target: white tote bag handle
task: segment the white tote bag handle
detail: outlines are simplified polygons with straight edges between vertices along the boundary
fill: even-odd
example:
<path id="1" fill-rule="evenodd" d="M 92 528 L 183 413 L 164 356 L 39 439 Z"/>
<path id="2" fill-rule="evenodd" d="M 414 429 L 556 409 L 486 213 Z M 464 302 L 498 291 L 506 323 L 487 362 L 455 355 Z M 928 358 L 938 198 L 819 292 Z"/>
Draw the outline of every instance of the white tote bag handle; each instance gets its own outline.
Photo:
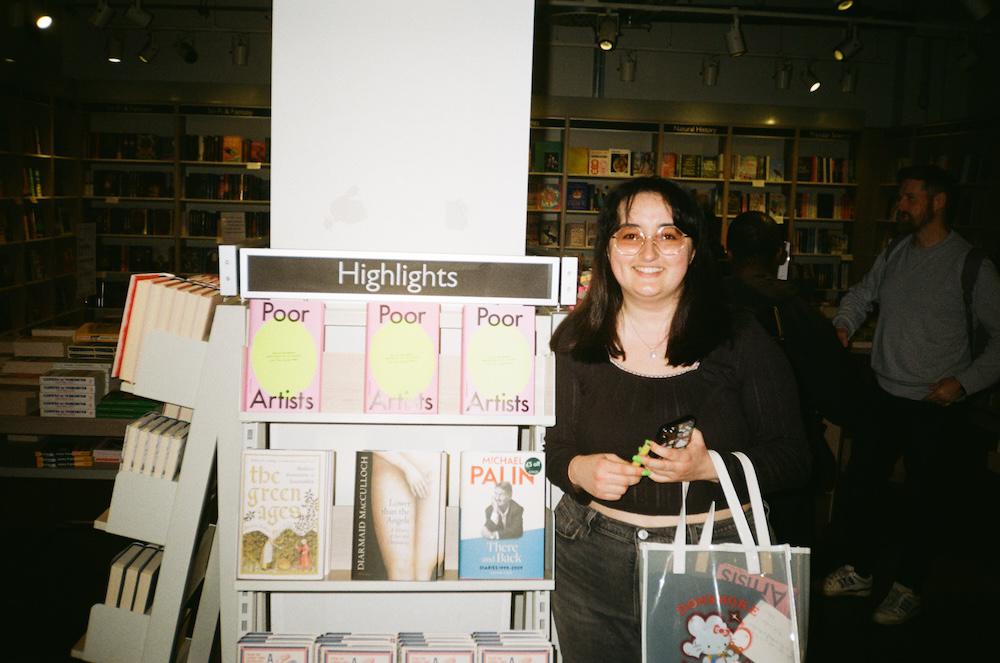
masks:
<path id="1" fill-rule="evenodd" d="M 753 574 L 760 574 L 760 558 L 747 520 L 727 469 L 720 455 L 715 450 L 707 450 L 711 459 L 724 494 L 740 539 L 740 544 L 744 549 L 747 560 L 747 571 Z M 679 523 L 675 533 L 675 537 L 671 546 L 673 550 L 673 571 L 676 575 L 685 573 L 686 563 L 685 549 L 687 544 L 686 537 L 686 495 L 688 485 L 686 481 L 682 486 L 682 502 Z"/>
<path id="2" fill-rule="evenodd" d="M 758 544 L 765 547 L 771 545 L 770 533 L 767 524 L 767 518 L 756 472 L 752 463 L 744 452 L 734 452 L 733 455 L 737 457 L 742 465 L 748 490 Z"/>

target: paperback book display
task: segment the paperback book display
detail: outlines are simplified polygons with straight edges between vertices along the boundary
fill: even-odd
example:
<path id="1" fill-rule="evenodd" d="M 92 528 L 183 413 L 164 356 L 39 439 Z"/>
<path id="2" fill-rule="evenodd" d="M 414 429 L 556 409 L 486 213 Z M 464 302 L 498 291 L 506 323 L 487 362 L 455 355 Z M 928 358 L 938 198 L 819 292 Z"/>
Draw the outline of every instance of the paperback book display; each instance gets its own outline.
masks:
<path id="1" fill-rule="evenodd" d="M 144 614 L 151 608 L 163 555 L 163 548 L 152 544 L 133 543 L 112 560 L 105 600 L 106 605 Z"/>
<path id="2" fill-rule="evenodd" d="M 173 480 L 178 476 L 190 426 L 188 422 L 167 416 L 154 413 L 149 413 L 127 426 L 122 449 L 120 471 L 138 473 L 157 478 Z"/>
<path id="3" fill-rule="evenodd" d="M 328 545 L 330 510 L 333 492 L 333 451 L 249 450 L 243 452 L 241 477 L 239 559 L 238 578 L 260 578 L 320 579 L 324 577 Z"/>
<path id="4" fill-rule="evenodd" d="M 440 306 L 436 304 L 371 302 L 367 306 L 365 379 L 365 393 L 364 410 L 371 413 L 415 413 L 436 414 L 438 409 L 439 359 L 440 337 Z"/>
<path id="5" fill-rule="evenodd" d="M 324 340 L 324 323 L 325 305 L 319 301 L 271 300 L 251 300 L 249 310 L 249 329 L 244 400 L 244 410 L 255 412 L 277 412 L 290 411 L 313 412 L 319 411 L 321 369 Z"/>
<path id="6" fill-rule="evenodd" d="M 539 579 L 544 577 L 545 531 L 545 478 L 543 453 L 530 451 L 464 451 L 461 456 L 460 503 L 459 577 L 474 579 Z"/>
<path id="7" fill-rule="evenodd" d="M 535 412 L 534 375 L 535 349 L 535 316 L 533 307 L 513 305 L 466 305 L 463 310 L 462 390 L 461 409 L 462 414 L 531 415 Z"/>
<path id="8" fill-rule="evenodd" d="M 433 580 L 443 574 L 445 534 L 445 510 L 447 491 L 448 453 L 443 451 L 394 450 L 390 451 L 360 451 L 356 452 L 354 512 L 352 538 L 351 577 L 357 580 Z"/>
<path id="9" fill-rule="evenodd" d="M 94 418 L 96 413 L 96 405 L 106 393 L 106 373 L 101 370 L 71 369 L 54 369 L 39 377 L 40 416 L 67 417 L 79 417 Z"/>

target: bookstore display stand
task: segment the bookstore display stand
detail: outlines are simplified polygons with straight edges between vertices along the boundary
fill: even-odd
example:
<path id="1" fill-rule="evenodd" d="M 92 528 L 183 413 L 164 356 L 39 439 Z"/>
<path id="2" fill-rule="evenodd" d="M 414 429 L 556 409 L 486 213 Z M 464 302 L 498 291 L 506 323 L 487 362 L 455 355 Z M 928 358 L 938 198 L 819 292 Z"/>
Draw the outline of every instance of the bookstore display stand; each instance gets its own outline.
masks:
<path id="1" fill-rule="evenodd" d="M 95 522 L 95 527 L 118 535 L 164 546 L 164 556 L 151 608 L 146 614 L 100 604 L 93 605 L 86 634 L 74 650 L 74 656 L 95 663 L 158 662 L 175 660 L 207 661 L 218 618 L 218 565 L 214 526 L 201 535 L 213 537 L 207 566 L 203 571 L 195 551 L 199 549 L 199 526 L 212 481 L 217 442 L 238 414 L 239 356 L 227 350 L 232 337 L 213 327 L 209 342 L 201 342 L 154 330 L 146 342 L 148 351 L 140 357 L 133 391 L 142 396 L 194 409 L 181 470 L 176 481 L 122 472 L 117 475 L 110 509 Z M 185 606 L 203 578 L 205 583 L 197 608 L 192 641 L 188 642 L 182 632 L 186 614 Z M 241 307 L 222 307 L 241 313 Z"/>
<path id="2" fill-rule="evenodd" d="M 543 429 L 554 423 L 554 356 L 547 350 L 553 316 L 536 314 L 535 414 L 526 416 L 467 416 L 458 413 L 456 390 L 453 406 L 448 406 L 446 393 L 456 388 L 462 350 L 453 350 L 462 330 L 462 304 L 477 302 L 473 295 L 460 299 L 441 297 L 441 414 L 364 414 L 361 394 L 334 387 L 341 399 L 323 411 L 313 414 L 241 412 L 242 434 L 220 437 L 218 462 L 222 661 L 235 662 L 239 637 L 254 630 L 286 632 L 435 630 L 530 629 L 550 634 L 549 593 L 553 588 L 553 516 L 547 507 L 544 578 L 521 580 L 475 580 L 458 578 L 458 450 L 540 450 Z M 428 448 L 449 450 L 453 457 L 446 516 L 445 577 L 430 581 L 350 580 L 354 451 L 370 449 Z M 326 576 L 319 580 L 237 579 L 241 465 L 243 449 L 332 449 L 337 452 L 335 493 Z M 366 300 L 405 301 L 406 295 L 376 297 L 325 292 L 252 292 L 247 287 L 246 251 L 242 251 L 241 293 L 244 298 L 325 299 L 324 405 L 331 405 L 325 392 L 333 381 L 345 382 L 344 375 L 355 370 L 345 383 L 363 385 L 364 350 L 353 352 L 364 339 Z M 226 333 L 229 363 L 243 360 L 247 318 L 237 307 L 219 307 L 213 333 Z M 551 258 L 515 258 L 510 261 L 543 261 L 551 280 L 559 284 L 559 260 Z M 560 303 L 555 286 L 546 302 L 523 300 L 519 303 Z M 252 249 L 250 253 L 282 256 L 279 250 Z M 575 277 L 569 281 L 575 299 Z M 338 370 L 326 370 L 338 360 Z M 292 283 L 307 282 L 293 277 Z"/>

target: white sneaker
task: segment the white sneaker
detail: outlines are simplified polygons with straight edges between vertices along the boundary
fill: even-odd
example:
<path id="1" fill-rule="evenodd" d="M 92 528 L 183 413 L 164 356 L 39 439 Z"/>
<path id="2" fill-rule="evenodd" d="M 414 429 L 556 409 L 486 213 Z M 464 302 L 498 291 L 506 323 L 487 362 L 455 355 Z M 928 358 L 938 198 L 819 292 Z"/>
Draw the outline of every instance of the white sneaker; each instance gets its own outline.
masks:
<path id="1" fill-rule="evenodd" d="M 921 601 L 919 596 L 910 589 L 898 583 L 893 583 L 889 593 L 873 614 L 873 620 L 877 623 L 883 625 L 897 625 L 905 623 L 920 613 L 921 609 Z"/>
<path id="2" fill-rule="evenodd" d="M 871 594 L 872 584 L 872 578 L 860 576 L 851 565 L 844 565 L 827 576 L 823 582 L 822 591 L 825 596 L 832 597 L 849 596 L 866 597 Z"/>

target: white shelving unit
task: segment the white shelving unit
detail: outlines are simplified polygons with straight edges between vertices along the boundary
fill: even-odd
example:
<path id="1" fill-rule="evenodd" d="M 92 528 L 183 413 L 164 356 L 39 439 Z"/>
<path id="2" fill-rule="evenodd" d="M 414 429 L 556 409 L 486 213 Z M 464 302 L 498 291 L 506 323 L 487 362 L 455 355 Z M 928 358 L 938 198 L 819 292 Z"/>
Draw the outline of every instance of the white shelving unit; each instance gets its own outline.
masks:
<path id="1" fill-rule="evenodd" d="M 214 327 L 209 342 L 189 340 L 158 331 L 146 341 L 148 350 L 140 358 L 133 392 L 150 398 L 195 409 L 178 480 L 171 481 L 122 472 L 117 475 L 110 509 L 95 522 L 95 527 L 128 538 L 164 545 L 164 556 L 151 609 L 146 615 L 98 603 L 92 607 L 86 635 L 72 652 L 79 658 L 96 663 L 159 663 L 176 660 L 207 661 L 218 618 L 218 559 L 214 540 L 205 570 L 197 561 L 199 529 L 212 477 L 218 438 L 237 420 L 240 358 L 229 349 L 230 337 Z M 197 609 L 192 641 L 186 642 L 181 631 L 186 607 L 203 576 L 206 584 Z M 240 318 L 243 307 L 224 307 L 220 308 Z"/>
<path id="2" fill-rule="evenodd" d="M 327 300 L 323 407 L 343 409 L 303 415 L 243 413 L 233 419 L 242 425 L 241 434 L 220 438 L 218 461 L 222 661 L 235 662 L 239 636 L 251 630 L 265 628 L 277 632 L 320 632 L 334 630 L 403 630 L 470 631 L 480 629 L 532 628 L 549 633 L 548 593 L 554 588 L 551 511 L 547 518 L 545 578 L 534 580 L 485 581 L 457 579 L 458 521 L 458 454 L 464 449 L 505 450 L 540 448 L 540 430 L 554 422 L 554 358 L 547 349 L 552 327 L 550 315 L 536 317 L 536 414 L 529 417 L 505 416 L 465 416 L 458 413 L 456 391 L 452 409 L 447 391 L 457 388 L 460 368 L 461 306 L 476 299 L 466 297 L 456 302 L 441 298 L 441 415 L 372 415 L 361 412 L 361 393 L 352 401 L 350 385 L 363 389 L 364 299 L 356 296 L 337 299 L 333 294 L 268 292 L 274 298 L 321 298 Z M 349 568 L 355 450 L 419 448 L 443 449 L 451 454 L 447 516 L 445 578 L 428 582 L 351 581 Z M 337 453 L 332 522 L 333 542 L 328 559 L 330 571 L 324 580 L 236 580 L 241 453 L 245 447 L 278 449 L 334 449 Z M 242 359 L 245 342 L 245 319 L 236 310 L 218 310 L 214 330 L 228 334 L 227 353 Z M 337 366 L 335 386 L 328 383 L 329 366 Z M 558 261 L 551 263 L 551 277 L 558 281 Z M 240 277 L 246 297 L 246 271 Z M 338 396 L 328 401 L 330 386 Z"/>

